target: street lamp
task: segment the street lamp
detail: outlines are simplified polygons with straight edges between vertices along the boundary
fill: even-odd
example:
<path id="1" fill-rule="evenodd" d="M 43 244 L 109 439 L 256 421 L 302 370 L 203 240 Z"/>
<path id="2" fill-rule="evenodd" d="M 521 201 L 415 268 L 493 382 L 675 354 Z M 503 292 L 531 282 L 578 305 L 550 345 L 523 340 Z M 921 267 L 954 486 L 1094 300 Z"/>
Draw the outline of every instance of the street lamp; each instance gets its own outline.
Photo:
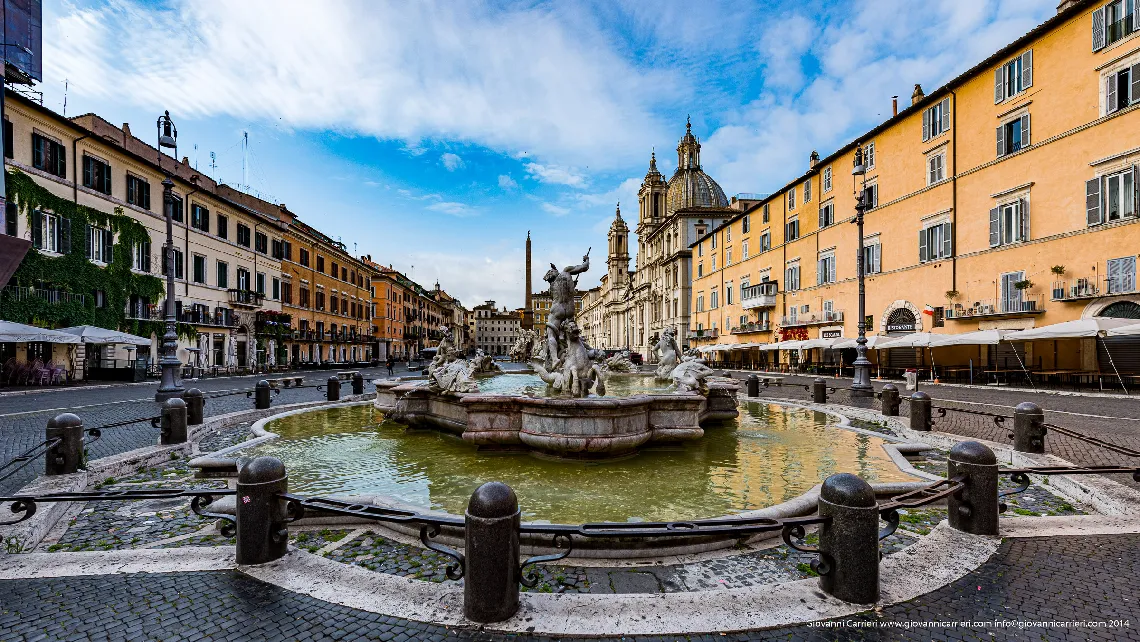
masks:
<path id="1" fill-rule="evenodd" d="M 856 216 L 854 222 L 857 226 L 858 243 L 857 266 L 858 290 L 858 315 L 856 349 L 856 358 L 853 364 L 854 372 L 852 391 L 854 397 L 873 397 L 873 388 L 870 382 L 870 362 L 867 358 L 865 279 L 865 265 L 863 231 L 864 227 L 864 214 L 868 206 L 866 199 L 866 172 L 864 151 L 861 146 L 857 146 L 854 154 L 853 181 L 855 188 L 855 204 Z"/>
<path id="2" fill-rule="evenodd" d="M 181 365 L 177 357 L 177 337 L 175 313 L 175 273 L 173 239 L 173 199 L 172 189 L 174 185 L 169 172 L 163 170 L 163 200 L 166 225 L 166 240 L 163 259 L 166 270 L 165 331 L 159 363 L 161 370 L 160 385 L 155 396 L 156 401 L 161 402 L 174 397 L 182 397 L 184 389 L 180 380 L 180 372 Z M 157 121 L 156 125 L 158 133 L 158 162 L 162 170 L 162 148 L 171 148 L 177 160 L 177 131 L 167 111 Z"/>

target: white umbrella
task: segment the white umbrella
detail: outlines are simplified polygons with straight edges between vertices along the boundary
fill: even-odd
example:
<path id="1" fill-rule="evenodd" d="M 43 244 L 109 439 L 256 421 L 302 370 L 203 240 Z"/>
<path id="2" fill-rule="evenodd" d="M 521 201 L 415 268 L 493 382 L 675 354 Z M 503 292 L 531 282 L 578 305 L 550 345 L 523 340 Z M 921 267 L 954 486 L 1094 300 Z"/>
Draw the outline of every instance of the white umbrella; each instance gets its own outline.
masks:
<path id="1" fill-rule="evenodd" d="M 231 368 L 237 366 L 237 345 L 236 336 L 230 335 L 227 339 L 226 366 Z"/>
<path id="2" fill-rule="evenodd" d="M 272 366 L 276 366 L 276 342 L 273 338 L 268 341 L 268 349 L 266 357 L 266 361 L 267 365 Z"/>
<path id="3" fill-rule="evenodd" d="M 198 367 L 204 369 L 208 366 L 209 360 L 209 349 L 210 335 L 201 332 L 198 336 L 198 345 L 199 351 L 197 355 Z"/>
<path id="4" fill-rule="evenodd" d="M 930 342 L 929 347 L 938 347 L 972 345 L 997 345 L 1015 330 L 993 330 L 983 330 L 958 334 L 948 334 L 934 335 Z"/>
<path id="5" fill-rule="evenodd" d="M 8 321 L 0 321 L 0 343 L 44 342 L 77 344 L 82 341 L 78 336 L 65 332 L 45 329 Z"/>
<path id="6" fill-rule="evenodd" d="M 876 346 L 876 349 L 902 348 L 909 347 L 929 347 L 931 343 L 937 336 L 927 332 L 916 332 L 889 340 Z"/>
<path id="7" fill-rule="evenodd" d="M 796 340 L 790 340 L 786 341 L 782 341 L 775 344 L 776 348 L 774 348 L 782 351 L 787 350 L 800 349 L 802 345 L 806 341 Z"/>
<path id="8" fill-rule="evenodd" d="M 774 351 L 779 350 L 782 344 L 777 342 L 775 343 L 769 343 L 763 344 L 759 346 L 759 350 L 764 351 Z"/>
<path id="9" fill-rule="evenodd" d="M 1140 335 L 1140 322 L 1131 324 L 1110 329 L 1106 332 L 1107 336 L 1131 336 Z"/>
<path id="10" fill-rule="evenodd" d="M 1100 317 L 1093 317 L 1044 326 L 1010 333 L 1003 338 L 1010 341 L 1024 341 L 1048 339 L 1077 338 L 1086 338 L 1102 336 L 1110 330 L 1137 323 L 1136 319 L 1127 319 Z"/>
<path id="11" fill-rule="evenodd" d="M 62 328 L 58 331 L 79 337 L 80 342 L 87 344 L 121 344 L 141 346 L 151 346 L 151 339 L 90 325 L 83 325 L 66 328 Z"/>
<path id="12" fill-rule="evenodd" d="M 829 339 L 817 338 L 803 341 L 800 347 L 801 350 L 805 349 L 824 348 L 826 349 L 833 348 L 836 341 L 835 339 Z"/>
<path id="13" fill-rule="evenodd" d="M 866 337 L 867 342 L 865 346 L 869 349 L 878 349 L 884 343 L 893 338 L 882 335 L 870 335 Z M 836 341 L 831 347 L 833 349 L 854 349 L 857 345 L 857 338 L 849 338 Z"/>

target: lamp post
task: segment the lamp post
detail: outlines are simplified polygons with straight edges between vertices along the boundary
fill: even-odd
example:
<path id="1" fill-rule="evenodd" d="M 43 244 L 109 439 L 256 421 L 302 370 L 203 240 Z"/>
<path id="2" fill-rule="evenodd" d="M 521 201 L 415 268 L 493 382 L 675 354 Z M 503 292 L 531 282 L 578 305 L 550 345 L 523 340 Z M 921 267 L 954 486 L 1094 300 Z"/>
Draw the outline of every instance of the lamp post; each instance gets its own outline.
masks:
<path id="1" fill-rule="evenodd" d="M 163 182 L 163 200 L 166 225 L 166 240 L 163 259 L 166 270 L 165 331 L 162 344 L 162 352 L 159 362 L 161 369 L 160 385 L 155 396 L 156 401 L 161 402 L 174 397 L 182 397 L 184 390 L 180 380 L 180 372 L 181 365 L 177 357 L 177 337 L 175 313 L 175 272 L 173 238 L 173 198 L 172 189 L 174 185 L 169 172 L 163 170 L 165 176 Z M 162 164 L 162 148 L 172 148 L 177 160 L 177 131 L 167 111 L 156 122 L 158 134 L 158 162 L 161 170 Z"/>
<path id="2" fill-rule="evenodd" d="M 865 264 L 863 235 L 864 223 L 864 214 L 868 206 L 866 202 L 866 172 L 864 151 L 861 146 L 857 146 L 854 157 L 854 166 L 852 172 L 856 188 L 855 203 L 856 216 L 854 222 L 857 226 L 858 243 L 857 266 L 858 290 L 858 315 L 856 349 L 856 358 L 853 364 L 854 368 L 852 391 L 854 397 L 870 397 L 874 394 L 870 379 L 870 362 L 867 357 L 865 282 Z"/>

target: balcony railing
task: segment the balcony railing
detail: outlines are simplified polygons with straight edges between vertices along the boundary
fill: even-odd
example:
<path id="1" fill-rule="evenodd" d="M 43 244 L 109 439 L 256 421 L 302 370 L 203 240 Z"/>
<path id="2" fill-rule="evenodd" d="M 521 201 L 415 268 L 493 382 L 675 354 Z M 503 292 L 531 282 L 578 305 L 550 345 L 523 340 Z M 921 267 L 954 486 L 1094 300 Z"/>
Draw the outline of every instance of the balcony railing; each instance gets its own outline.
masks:
<path id="1" fill-rule="evenodd" d="M 228 292 L 231 304 L 252 307 L 260 307 L 263 305 L 264 295 L 265 294 L 250 290 L 234 289 L 229 289 Z"/>
<path id="2" fill-rule="evenodd" d="M 690 330 L 687 334 L 687 338 L 692 339 L 715 339 L 718 335 L 717 329 L 713 328 L 711 329 L 706 329 Z"/>
<path id="3" fill-rule="evenodd" d="M 771 323 L 748 323 L 731 329 L 730 334 L 742 334 L 763 332 L 767 332 L 771 331 Z"/>
<path id="4" fill-rule="evenodd" d="M 82 305 L 85 301 L 85 295 L 50 289 L 14 286 L 7 286 L 2 289 L 3 296 L 11 301 L 23 301 L 37 299 L 53 304 L 68 303 L 77 303 Z"/>
<path id="5" fill-rule="evenodd" d="M 211 326 L 227 328 L 237 327 L 237 321 L 232 311 L 227 308 L 216 307 L 212 312 L 208 309 L 189 307 L 177 312 L 175 318 L 177 322 L 202 326 Z M 128 319 L 154 321 L 163 321 L 165 317 L 164 304 L 146 304 L 136 303 L 127 305 L 126 315 Z"/>
<path id="6" fill-rule="evenodd" d="M 794 317 L 786 316 L 782 317 L 781 324 L 782 327 L 791 327 L 843 322 L 844 314 L 842 311 L 827 310 L 817 312 L 799 314 Z"/>
<path id="7" fill-rule="evenodd" d="M 989 299 L 977 301 L 968 306 L 961 304 L 956 304 L 945 309 L 945 318 L 951 320 L 971 319 L 987 317 L 1022 316 L 1040 314 L 1045 311 L 1043 306 L 1044 294 L 1030 295 L 1023 294 L 1019 299 Z"/>
<path id="8" fill-rule="evenodd" d="M 774 307 L 776 303 L 777 284 L 774 282 L 766 282 L 743 288 L 741 302 L 743 309 L 751 309 L 769 307 Z"/>
<path id="9" fill-rule="evenodd" d="M 1134 31 L 1134 15 L 1127 15 L 1122 18 L 1106 26 L 1105 34 L 1106 32 L 1105 44 L 1106 46 L 1115 42 L 1125 37 Z"/>
<path id="10" fill-rule="evenodd" d="M 1099 281 L 1095 278 L 1079 278 L 1066 281 L 1053 281 L 1051 289 L 1051 298 L 1055 301 L 1076 301 L 1108 296 L 1136 293 L 1136 280 L 1135 275 L 1127 275 L 1131 278 L 1111 279 L 1102 277 Z"/>

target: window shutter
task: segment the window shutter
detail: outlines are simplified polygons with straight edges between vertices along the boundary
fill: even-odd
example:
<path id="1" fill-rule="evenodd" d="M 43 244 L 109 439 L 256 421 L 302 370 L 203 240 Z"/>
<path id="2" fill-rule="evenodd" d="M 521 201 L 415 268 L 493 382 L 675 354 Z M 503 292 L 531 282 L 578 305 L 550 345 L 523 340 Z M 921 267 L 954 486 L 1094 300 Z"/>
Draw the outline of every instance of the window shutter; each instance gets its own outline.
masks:
<path id="1" fill-rule="evenodd" d="M 103 260 L 107 263 L 111 263 L 113 259 L 113 232 L 109 230 L 104 230 L 101 235 L 103 244 Z"/>
<path id="2" fill-rule="evenodd" d="M 1001 103 L 1004 99 L 1004 73 L 1005 67 L 1003 65 L 994 70 L 994 103 L 996 104 Z"/>
<path id="3" fill-rule="evenodd" d="M 1134 190 L 1133 195 L 1133 216 L 1140 216 L 1140 167 L 1134 164 L 1132 170 Z"/>
<path id="4" fill-rule="evenodd" d="M 142 244 L 142 267 L 144 272 L 151 272 L 151 245 L 149 241 L 144 241 Z"/>
<path id="5" fill-rule="evenodd" d="M 108 195 L 112 193 L 112 179 L 109 165 L 104 165 L 103 187 L 103 191 Z"/>
<path id="6" fill-rule="evenodd" d="M 210 233 L 210 217 L 208 209 L 203 208 L 202 213 L 202 231 L 206 233 Z"/>
<path id="7" fill-rule="evenodd" d="M 943 223 L 943 257 L 949 257 L 953 256 L 952 223 Z"/>
<path id="8" fill-rule="evenodd" d="M 57 246 L 62 254 L 69 254 L 72 248 L 71 219 L 61 217 L 59 222 L 58 231 Z"/>
<path id="9" fill-rule="evenodd" d="M 1000 245 L 1001 238 L 1000 223 L 1000 207 L 996 207 L 990 210 L 989 244 L 991 248 Z"/>
<path id="10" fill-rule="evenodd" d="M 873 247 L 873 269 L 874 273 L 881 273 L 881 244 L 875 244 Z"/>
<path id="11" fill-rule="evenodd" d="M 836 262 L 834 257 L 828 262 L 829 268 L 829 281 L 834 283 L 836 280 Z"/>
<path id="12" fill-rule="evenodd" d="M 56 175 L 60 177 L 66 177 L 66 155 L 65 148 L 61 145 L 57 147 L 56 160 Z"/>
<path id="13" fill-rule="evenodd" d="M 1105 10 L 1103 6 L 1092 13 L 1092 51 L 1098 51 L 1105 46 L 1104 18 Z"/>
<path id="14" fill-rule="evenodd" d="M 1101 200 L 1101 178 L 1098 178 L 1086 181 L 1086 202 L 1087 224 L 1091 226 L 1102 223 Z"/>
<path id="15" fill-rule="evenodd" d="M 821 259 L 817 261 L 817 285 L 821 285 L 824 281 L 824 275 L 826 267 L 824 261 Z"/>
<path id="16" fill-rule="evenodd" d="M 1027 89 L 1032 86 L 1032 48 L 1021 55 L 1022 66 L 1022 75 L 1021 80 L 1023 89 Z"/>
<path id="17" fill-rule="evenodd" d="M 1025 114 L 1020 118 L 1021 136 L 1022 148 L 1028 147 L 1031 143 L 1030 132 L 1030 114 Z"/>
<path id="18" fill-rule="evenodd" d="M 931 111 L 928 109 L 923 112 L 923 142 L 928 141 L 930 137 L 930 131 Z"/>
<path id="19" fill-rule="evenodd" d="M 941 101 L 942 107 L 941 112 L 941 131 L 948 131 L 950 127 L 950 100 L 948 96 Z"/>
<path id="20" fill-rule="evenodd" d="M 1005 155 L 1004 125 L 997 127 L 996 133 L 997 155 L 999 158 Z"/>
<path id="21" fill-rule="evenodd" d="M 91 226 L 85 223 L 83 227 L 85 243 L 85 258 L 90 259 L 92 256 L 92 241 Z"/>
<path id="22" fill-rule="evenodd" d="M 1117 84 L 1116 79 L 1116 75 L 1112 74 L 1106 78 L 1106 106 L 1105 113 L 1106 115 L 1115 111 L 1117 107 L 1117 97 L 1116 90 Z"/>
<path id="23" fill-rule="evenodd" d="M 826 206 L 819 209 L 818 218 L 819 220 L 818 227 L 821 228 L 825 227 L 825 218 Z"/>
<path id="24" fill-rule="evenodd" d="M 1026 198 L 1019 201 L 1020 219 L 1020 241 L 1028 241 L 1030 238 L 1030 213 L 1029 202 Z"/>
<path id="25" fill-rule="evenodd" d="M 1130 70 L 1131 86 L 1131 102 L 1136 102 L 1140 101 L 1140 62 L 1131 66 Z"/>
<path id="26" fill-rule="evenodd" d="M 928 237 L 927 230 L 925 229 L 919 231 L 919 255 L 920 263 L 927 262 L 928 258 L 927 237 Z"/>
<path id="27" fill-rule="evenodd" d="M 37 249 L 42 249 L 43 245 L 43 214 L 37 211 L 32 214 L 32 236 L 33 246 Z"/>
<path id="28" fill-rule="evenodd" d="M 83 186 L 93 186 L 94 184 L 92 177 L 91 159 L 85 156 L 83 159 Z"/>

